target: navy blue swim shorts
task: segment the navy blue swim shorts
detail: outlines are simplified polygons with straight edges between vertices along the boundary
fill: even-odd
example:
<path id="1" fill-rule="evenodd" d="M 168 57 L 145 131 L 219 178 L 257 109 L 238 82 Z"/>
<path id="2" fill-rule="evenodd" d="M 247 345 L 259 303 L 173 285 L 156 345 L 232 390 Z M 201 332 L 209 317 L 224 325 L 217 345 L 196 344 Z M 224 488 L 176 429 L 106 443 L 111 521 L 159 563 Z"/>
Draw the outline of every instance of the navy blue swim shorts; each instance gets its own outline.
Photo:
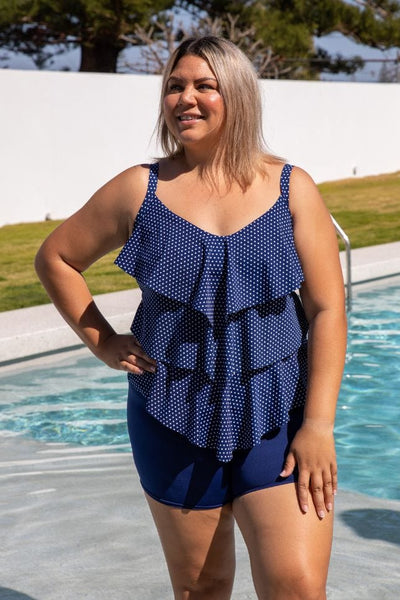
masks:
<path id="1" fill-rule="evenodd" d="M 246 493 L 279 485 L 296 482 L 297 472 L 285 479 L 280 476 L 290 444 L 302 422 L 304 408 L 296 409 L 290 413 L 290 420 L 288 424 L 263 436 L 260 444 L 248 450 L 236 450 L 230 462 L 224 463 L 217 460 L 213 450 L 198 447 L 192 444 L 183 436 L 165 427 L 147 412 L 145 408 L 146 398 L 130 384 L 128 399 L 128 426 L 134 460 L 143 487 L 146 493 L 159 502 L 173 506 L 194 509 L 209 509 L 219 507 Z"/>

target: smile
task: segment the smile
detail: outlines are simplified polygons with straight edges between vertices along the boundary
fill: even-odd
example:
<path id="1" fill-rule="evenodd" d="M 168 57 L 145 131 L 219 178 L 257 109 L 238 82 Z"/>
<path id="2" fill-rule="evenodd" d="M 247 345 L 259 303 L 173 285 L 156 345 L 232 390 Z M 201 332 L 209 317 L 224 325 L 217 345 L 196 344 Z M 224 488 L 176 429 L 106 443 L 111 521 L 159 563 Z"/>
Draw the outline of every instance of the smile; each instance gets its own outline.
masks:
<path id="1" fill-rule="evenodd" d="M 178 116 L 178 120 L 181 121 L 192 121 L 202 119 L 204 119 L 205 118 L 201 115 L 180 115 L 182 116 Z"/>

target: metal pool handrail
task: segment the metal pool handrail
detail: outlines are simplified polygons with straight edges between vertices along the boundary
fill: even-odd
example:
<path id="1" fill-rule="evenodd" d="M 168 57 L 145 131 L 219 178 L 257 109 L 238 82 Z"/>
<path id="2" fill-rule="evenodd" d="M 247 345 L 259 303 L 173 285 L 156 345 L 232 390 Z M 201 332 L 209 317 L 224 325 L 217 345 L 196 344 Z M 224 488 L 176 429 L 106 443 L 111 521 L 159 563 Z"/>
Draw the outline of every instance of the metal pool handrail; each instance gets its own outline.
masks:
<path id="1" fill-rule="evenodd" d="M 337 232 L 342 239 L 345 245 L 346 259 L 346 308 L 349 313 L 352 307 L 352 289 L 351 266 L 351 246 L 349 237 L 347 235 L 337 222 L 331 214 L 332 221 Z"/>

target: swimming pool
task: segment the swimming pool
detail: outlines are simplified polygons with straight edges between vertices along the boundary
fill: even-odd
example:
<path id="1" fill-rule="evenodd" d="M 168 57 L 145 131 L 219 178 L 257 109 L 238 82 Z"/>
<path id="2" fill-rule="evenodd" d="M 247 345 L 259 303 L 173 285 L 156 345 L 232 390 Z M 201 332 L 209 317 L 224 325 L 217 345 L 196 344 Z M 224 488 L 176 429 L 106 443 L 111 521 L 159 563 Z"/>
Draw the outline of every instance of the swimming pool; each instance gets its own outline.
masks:
<path id="1" fill-rule="evenodd" d="M 342 388 L 338 404 L 336 427 L 337 452 L 340 470 L 340 484 L 342 488 L 384 498 L 400 499 L 400 317 L 400 284 L 397 278 L 390 283 L 355 294 L 354 307 L 349 319 L 349 337 L 348 354 Z M 125 407 L 127 387 L 125 374 L 108 368 L 94 358 L 81 352 L 65 360 L 59 355 L 53 366 L 20 369 L 0 378 L 0 434 L 5 435 L 21 435 L 43 441 L 108 447 L 122 452 L 131 452 L 126 430 Z"/>
<path id="2" fill-rule="evenodd" d="M 379 497 L 400 499 L 400 297 L 400 286 L 398 282 L 355 294 L 354 309 L 349 317 L 349 339 L 345 372 L 338 404 L 336 423 L 336 433 L 337 451 L 340 470 L 340 483 L 343 488 Z"/>

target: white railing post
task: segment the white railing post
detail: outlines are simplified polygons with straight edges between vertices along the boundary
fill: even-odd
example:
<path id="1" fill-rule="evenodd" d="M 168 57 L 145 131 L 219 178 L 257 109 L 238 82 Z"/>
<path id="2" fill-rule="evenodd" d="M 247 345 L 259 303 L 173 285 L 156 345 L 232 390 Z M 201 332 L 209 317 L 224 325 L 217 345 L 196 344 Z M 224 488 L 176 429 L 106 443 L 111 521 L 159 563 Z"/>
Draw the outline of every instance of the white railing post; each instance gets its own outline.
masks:
<path id="1" fill-rule="evenodd" d="M 345 245 L 346 259 L 346 307 L 348 312 L 350 312 L 352 307 L 352 288 L 351 265 L 351 246 L 349 237 L 347 235 L 337 222 L 331 214 L 332 221 L 337 232 L 342 239 Z"/>

